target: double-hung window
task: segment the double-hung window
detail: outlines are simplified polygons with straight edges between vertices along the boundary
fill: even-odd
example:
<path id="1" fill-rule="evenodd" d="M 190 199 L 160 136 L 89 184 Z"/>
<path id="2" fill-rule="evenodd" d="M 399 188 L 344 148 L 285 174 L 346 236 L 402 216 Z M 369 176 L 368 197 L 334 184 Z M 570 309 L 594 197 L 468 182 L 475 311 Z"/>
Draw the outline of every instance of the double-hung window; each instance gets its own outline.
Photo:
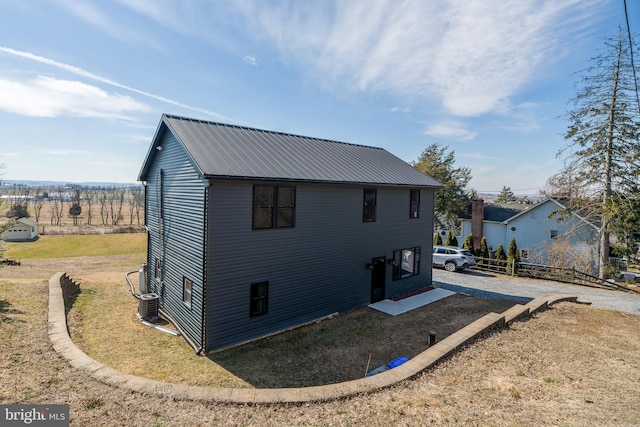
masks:
<path id="1" fill-rule="evenodd" d="M 250 315 L 251 317 L 268 313 L 268 290 L 269 284 L 268 280 L 263 282 L 253 283 L 250 286 Z"/>
<path id="2" fill-rule="evenodd" d="M 188 307 L 191 308 L 192 302 L 192 288 L 193 284 L 192 281 L 185 277 L 183 277 L 183 295 L 182 299 L 184 304 Z"/>
<path id="3" fill-rule="evenodd" d="M 155 258 L 154 273 L 154 277 L 159 281 L 163 280 L 162 279 L 162 263 L 160 259 L 159 258 Z"/>
<path id="4" fill-rule="evenodd" d="M 420 200 L 420 190 L 418 189 L 411 189 L 410 192 L 410 219 L 419 218 Z"/>
<path id="5" fill-rule="evenodd" d="M 415 247 L 404 249 L 393 251 L 393 272 L 392 276 L 393 280 L 397 280 L 413 276 L 418 275 L 420 271 L 420 257 L 421 247 Z"/>
<path id="6" fill-rule="evenodd" d="M 366 188 L 364 189 L 363 212 L 363 222 L 375 222 L 376 218 L 377 190 L 375 189 Z"/>
<path id="7" fill-rule="evenodd" d="M 295 221 L 295 187 L 283 186 L 255 185 L 253 191 L 253 229 L 283 228 L 294 227 Z"/>

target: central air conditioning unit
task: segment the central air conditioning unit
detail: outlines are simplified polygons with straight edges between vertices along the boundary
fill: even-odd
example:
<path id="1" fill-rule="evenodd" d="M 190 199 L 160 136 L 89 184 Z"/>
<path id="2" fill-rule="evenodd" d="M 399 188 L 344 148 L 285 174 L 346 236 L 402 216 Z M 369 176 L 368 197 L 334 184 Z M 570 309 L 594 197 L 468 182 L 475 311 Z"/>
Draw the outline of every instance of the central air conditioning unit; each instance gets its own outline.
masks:
<path id="1" fill-rule="evenodd" d="M 158 304 L 159 296 L 154 293 L 148 293 L 146 294 L 141 294 L 140 296 L 138 308 L 138 315 L 144 320 L 152 320 L 158 318 Z"/>
<path id="2" fill-rule="evenodd" d="M 141 319 L 149 321 L 157 320 L 158 316 L 159 296 L 157 293 L 149 293 L 147 284 L 148 282 L 148 268 L 146 263 L 143 264 L 138 272 L 138 281 L 139 295 L 134 295 L 139 300 L 138 309 L 138 315 Z"/>

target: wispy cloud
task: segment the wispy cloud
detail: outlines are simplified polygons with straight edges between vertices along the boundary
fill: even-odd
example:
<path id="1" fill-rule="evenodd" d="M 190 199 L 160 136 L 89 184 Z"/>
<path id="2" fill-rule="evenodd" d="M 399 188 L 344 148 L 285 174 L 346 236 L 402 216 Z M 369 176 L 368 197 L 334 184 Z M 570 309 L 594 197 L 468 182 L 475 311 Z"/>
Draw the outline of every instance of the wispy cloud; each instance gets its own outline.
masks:
<path id="1" fill-rule="evenodd" d="M 391 112 L 396 113 L 408 113 L 412 111 L 413 110 L 409 107 L 392 107 L 390 110 Z"/>
<path id="2" fill-rule="evenodd" d="M 589 24 L 611 6 L 597 0 L 538 0 L 505 2 L 501 0 L 453 0 L 433 2 L 405 0 L 371 0 L 364 2 L 288 2 L 278 3 L 250 0 L 220 6 L 201 1 L 190 2 L 189 7 L 177 12 L 179 2 L 163 3 L 164 13 L 155 1 L 134 0 L 129 7 L 173 29 L 239 50 L 243 43 L 238 41 L 235 48 L 228 39 L 250 38 L 279 52 L 284 62 L 300 64 L 308 73 L 340 90 L 384 92 L 421 104 L 437 102 L 447 112 L 456 116 L 475 116 L 487 113 L 505 113 L 511 108 L 510 99 L 521 88 L 544 72 L 540 67 L 560 60 L 579 40 L 582 33 L 589 30 Z"/>
<path id="3" fill-rule="evenodd" d="M 10 55 L 27 59 L 57 68 L 81 77 L 95 81 L 121 89 L 159 101 L 168 104 L 189 110 L 198 112 L 219 118 L 225 119 L 225 117 L 211 111 L 197 107 L 192 106 L 158 95 L 137 89 L 100 76 L 76 66 L 64 63 L 27 52 L 16 50 L 8 47 L 0 46 L 0 53 L 4 53 Z"/>
<path id="4" fill-rule="evenodd" d="M 65 149 L 48 149 L 43 151 L 44 153 L 51 156 L 63 156 L 67 157 L 72 156 L 82 156 L 93 155 L 90 151 L 79 150 Z"/>
<path id="5" fill-rule="evenodd" d="M 0 79 L 0 109 L 12 113 L 36 117 L 55 117 L 60 116 L 93 117 L 127 119 L 127 113 L 136 112 L 146 112 L 152 109 L 130 97 L 116 94 L 110 94 L 95 86 L 89 85 L 78 81 L 62 80 L 40 76 L 32 80 L 21 82 Z"/>
<path id="6" fill-rule="evenodd" d="M 245 63 L 249 64 L 250 65 L 254 65 L 254 66 L 258 64 L 256 57 L 250 55 L 246 55 L 243 59 Z"/>
<path id="7" fill-rule="evenodd" d="M 477 135 L 477 133 L 469 131 L 464 124 L 456 121 L 448 121 L 429 126 L 424 133 L 430 136 L 457 140 L 462 141 L 466 141 L 474 139 Z"/>
<path id="8" fill-rule="evenodd" d="M 157 40 L 146 35 L 143 31 L 138 31 L 134 25 L 129 25 L 122 20 L 127 18 L 121 14 L 118 19 L 110 16 L 102 11 L 96 4 L 89 2 L 79 2 L 75 0 L 56 0 L 57 4 L 65 9 L 78 18 L 108 34 L 112 37 L 123 42 L 145 45 L 159 51 L 165 50 L 162 44 Z"/>
<path id="9" fill-rule="evenodd" d="M 473 116 L 489 112 L 500 112 L 508 108 L 509 97 L 534 77 L 540 65 L 562 50 L 562 43 L 571 43 L 573 39 L 572 29 L 592 16 L 598 9 L 593 1 L 572 0 L 560 2 L 549 0 L 504 3 L 500 0 L 453 0 L 446 2 L 424 2 L 389 0 L 377 0 L 364 3 L 350 2 L 339 3 L 332 7 L 315 7 L 313 11 L 306 3 L 296 3 L 290 8 L 265 11 L 264 2 L 255 2 L 250 10 L 256 33 L 268 34 L 284 55 L 295 57 L 352 90 L 387 91 L 406 97 L 422 97 L 438 99 L 447 112 L 458 116 Z"/>

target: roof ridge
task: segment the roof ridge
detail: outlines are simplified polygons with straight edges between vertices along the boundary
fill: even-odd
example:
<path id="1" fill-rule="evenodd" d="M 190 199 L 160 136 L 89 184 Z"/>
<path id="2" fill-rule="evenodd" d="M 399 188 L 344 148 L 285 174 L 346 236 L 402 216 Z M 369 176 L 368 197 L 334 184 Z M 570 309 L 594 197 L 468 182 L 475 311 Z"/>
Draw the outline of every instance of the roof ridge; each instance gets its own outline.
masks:
<path id="1" fill-rule="evenodd" d="M 244 130 L 261 132 L 285 136 L 330 143 L 341 144 L 351 146 L 367 148 L 379 150 L 384 150 L 383 148 L 361 144 L 358 144 L 334 140 L 323 138 L 313 137 L 279 131 L 258 128 L 215 121 L 210 120 L 198 119 L 167 113 L 163 113 L 163 119 L 166 118 L 206 124 L 212 125 L 229 127 Z"/>

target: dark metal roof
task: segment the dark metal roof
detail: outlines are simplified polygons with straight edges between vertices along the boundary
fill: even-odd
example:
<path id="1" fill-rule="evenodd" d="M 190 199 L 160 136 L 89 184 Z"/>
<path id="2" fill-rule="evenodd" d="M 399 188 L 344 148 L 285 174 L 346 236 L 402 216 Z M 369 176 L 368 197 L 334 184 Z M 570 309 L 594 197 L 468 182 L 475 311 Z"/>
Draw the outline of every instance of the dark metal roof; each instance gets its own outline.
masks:
<path id="1" fill-rule="evenodd" d="M 508 206 L 490 203 L 484 204 L 484 215 L 483 219 L 489 221 L 494 221 L 503 222 L 524 211 L 525 207 L 522 205 L 512 205 Z M 529 204 L 528 207 L 532 207 Z"/>
<path id="2" fill-rule="evenodd" d="M 211 178 L 215 177 L 345 183 L 380 184 L 434 187 L 441 187 L 440 183 L 383 149 L 334 141 L 193 119 L 170 115 L 163 115 L 139 178 L 145 180 L 147 170 L 166 126 L 183 145 L 202 175 Z"/>

